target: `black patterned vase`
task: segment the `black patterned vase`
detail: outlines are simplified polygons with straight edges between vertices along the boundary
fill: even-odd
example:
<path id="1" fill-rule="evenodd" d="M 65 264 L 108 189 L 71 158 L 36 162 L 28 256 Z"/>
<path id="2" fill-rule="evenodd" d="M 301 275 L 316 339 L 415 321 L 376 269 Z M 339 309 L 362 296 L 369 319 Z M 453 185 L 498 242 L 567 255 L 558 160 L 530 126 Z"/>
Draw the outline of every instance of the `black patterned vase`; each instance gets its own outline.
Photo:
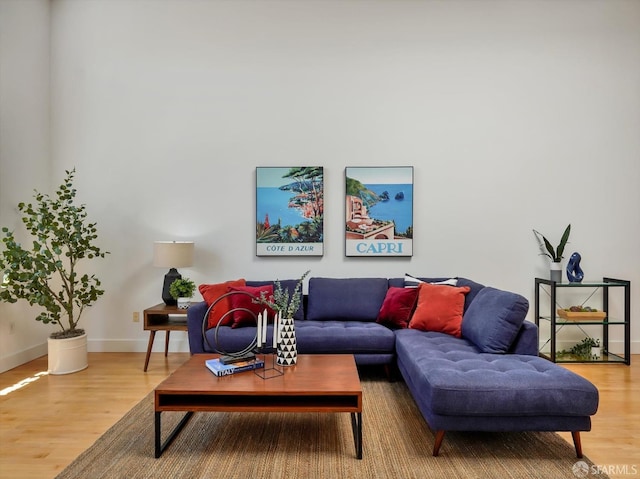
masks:
<path id="1" fill-rule="evenodd" d="M 294 318 L 283 318 L 281 321 L 281 329 L 279 341 L 277 347 L 277 365 L 288 366 L 295 365 L 297 362 L 297 347 L 294 323 Z"/>

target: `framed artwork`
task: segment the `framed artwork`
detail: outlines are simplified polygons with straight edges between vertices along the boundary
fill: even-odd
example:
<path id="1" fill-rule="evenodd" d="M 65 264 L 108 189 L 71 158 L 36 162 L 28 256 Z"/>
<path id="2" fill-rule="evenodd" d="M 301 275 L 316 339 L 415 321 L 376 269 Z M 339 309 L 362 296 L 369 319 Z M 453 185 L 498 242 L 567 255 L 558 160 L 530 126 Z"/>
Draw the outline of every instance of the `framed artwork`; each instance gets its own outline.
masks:
<path id="1" fill-rule="evenodd" d="M 323 202 L 324 196 L 323 167 L 256 167 L 256 256 L 323 256 Z"/>
<path id="2" fill-rule="evenodd" d="M 345 256 L 412 256 L 413 232 L 413 167 L 346 167 L 345 172 L 346 207 L 345 242 Z"/>

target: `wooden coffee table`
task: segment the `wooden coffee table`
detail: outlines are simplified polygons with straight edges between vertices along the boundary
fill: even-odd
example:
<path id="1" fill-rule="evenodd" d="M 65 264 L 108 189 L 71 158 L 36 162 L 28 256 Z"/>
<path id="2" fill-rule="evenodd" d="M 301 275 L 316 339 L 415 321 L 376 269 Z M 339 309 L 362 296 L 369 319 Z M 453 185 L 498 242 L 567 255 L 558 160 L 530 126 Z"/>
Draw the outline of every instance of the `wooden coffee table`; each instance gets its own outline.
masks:
<path id="1" fill-rule="evenodd" d="M 252 371 L 246 371 L 230 376 L 216 377 L 205 367 L 204 360 L 219 357 L 214 354 L 198 354 L 193 356 L 155 389 L 155 458 L 159 457 L 182 429 L 194 412 L 322 412 L 327 413 L 350 412 L 357 459 L 362 459 L 362 391 L 358 373 L 353 355 L 299 355 L 296 366 L 283 367 L 284 374 L 270 379 L 263 379 Z M 186 411 L 185 415 L 163 443 L 161 439 L 161 414 L 165 411 Z"/>

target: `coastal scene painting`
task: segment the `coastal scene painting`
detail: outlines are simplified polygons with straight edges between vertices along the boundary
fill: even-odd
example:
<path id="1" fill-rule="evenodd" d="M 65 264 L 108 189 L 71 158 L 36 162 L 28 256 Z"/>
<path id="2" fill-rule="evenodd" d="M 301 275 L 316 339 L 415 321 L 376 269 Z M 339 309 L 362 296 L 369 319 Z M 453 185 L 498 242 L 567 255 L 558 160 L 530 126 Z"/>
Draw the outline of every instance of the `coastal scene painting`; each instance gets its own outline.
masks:
<path id="1" fill-rule="evenodd" d="M 346 256 L 412 256 L 413 232 L 413 167 L 346 167 L 345 172 L 346 203 L 345 250 Z"/>
<path id="2" fill-rule="evenodd" d="M 256 167 L 256 256 L 323 256 L 323 208 L 324 196 L 323 167 Z"/>

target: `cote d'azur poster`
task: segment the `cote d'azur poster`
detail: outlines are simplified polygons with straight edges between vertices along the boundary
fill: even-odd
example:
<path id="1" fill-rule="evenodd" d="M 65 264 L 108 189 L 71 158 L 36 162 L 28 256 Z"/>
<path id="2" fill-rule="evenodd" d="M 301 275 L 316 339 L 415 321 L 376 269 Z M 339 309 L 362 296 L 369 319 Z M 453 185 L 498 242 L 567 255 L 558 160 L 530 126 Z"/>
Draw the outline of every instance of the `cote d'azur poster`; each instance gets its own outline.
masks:
<path id="1" fill-rule="evenodd" d="M 346 201 L 345 256 L 412 256 L 413 232 L 413 167 L 347 167 L 345 171 Z"/>
<path id="2" fill-rule="evenodd" d="M 323 167 L 256 167 L 256 256 L 323 256 L 323 206 L 324 194 Z"/>

